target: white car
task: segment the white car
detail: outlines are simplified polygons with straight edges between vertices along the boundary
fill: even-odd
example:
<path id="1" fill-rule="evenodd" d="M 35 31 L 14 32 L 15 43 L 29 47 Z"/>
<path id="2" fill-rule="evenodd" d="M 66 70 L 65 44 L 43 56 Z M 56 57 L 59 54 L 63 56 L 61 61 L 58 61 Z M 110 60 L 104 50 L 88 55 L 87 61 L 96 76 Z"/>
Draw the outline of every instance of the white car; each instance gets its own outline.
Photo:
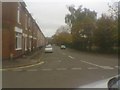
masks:
<path id="1" fill-rule="evenodd" d="M 109 80 L 110 79 L 106 79 L 104 80 L 96 81 L 92 83 L 78 87 L 81 88 L 107 88 L 107 84 Z"/>
<path id="2" fill-rule="evenodd" d="M 65 45 L 61 45 L 60 48 L 62 49 L 66 49 L 66 46 Z"/>
<path id="3" fill-rule="evenodd" d="M 48 53 L 46 52 L 51 53 L 53 52 L 52 44 L 51 46 L 50 44 L 46 46 L 45 49 L 45 53 Z"/>
<path id="4" fill-rule="evenodd" d="M 118 76 L 115 76 L 110 78 L 98 81 L 89 84 L 81 86 L 79 88 L 107 88 L 105 90 L 120 90 L 120 76 L 118 75 Z M 113 89 L 111 89 L 112 87 Z M 108 88 L 108 89 L 107 89 Z M 114 89 L 115 88 L 115 89 Z"/>

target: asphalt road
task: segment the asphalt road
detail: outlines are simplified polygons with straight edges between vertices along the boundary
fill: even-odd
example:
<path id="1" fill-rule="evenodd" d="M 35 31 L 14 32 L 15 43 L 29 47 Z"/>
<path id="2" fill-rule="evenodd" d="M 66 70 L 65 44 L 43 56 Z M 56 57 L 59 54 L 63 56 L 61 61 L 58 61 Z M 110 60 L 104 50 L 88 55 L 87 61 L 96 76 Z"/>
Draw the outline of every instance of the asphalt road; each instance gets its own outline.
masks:
<path id="1" fill-rule="evenodd" d="M 2 82 L 3 88 L 76 88 L 81 86 L 84 85 L 92 83 L 96 81 L 103 80 L 116 75 L 118 74 L 118 58 L 114 56 L 104 55 L 97 54 L 93 54 L 82 52 L 75 50 L 71 49 L 61 50 L 59 47 L 55 46 L 53 47 L 54 51 L 53 53 L 43 53 L 41 57 L 42 58 L 37 58 L 40 59 L 45 62 L 41 65 L 39 65 L 27 68 L 21 69 L 17 69 L 9 71 L 3 71 L 2 78 L 3 84 Z"/>

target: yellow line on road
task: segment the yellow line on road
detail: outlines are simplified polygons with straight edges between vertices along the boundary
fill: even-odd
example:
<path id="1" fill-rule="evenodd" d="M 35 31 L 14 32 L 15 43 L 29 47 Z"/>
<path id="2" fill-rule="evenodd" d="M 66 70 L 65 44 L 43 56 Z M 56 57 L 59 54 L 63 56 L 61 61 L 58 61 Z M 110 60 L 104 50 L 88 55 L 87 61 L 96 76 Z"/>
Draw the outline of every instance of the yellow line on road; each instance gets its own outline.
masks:
<path id="1" fill-rule="evenodd" d="M 23 66 L 12 68 L 0 69 L 0 71 L 5 71 L 9 70 L 20 69 L 27 68 L 35 66 L 40 65 L 44 63 L 44 61 L 42 61 L 36 64 Z"/>

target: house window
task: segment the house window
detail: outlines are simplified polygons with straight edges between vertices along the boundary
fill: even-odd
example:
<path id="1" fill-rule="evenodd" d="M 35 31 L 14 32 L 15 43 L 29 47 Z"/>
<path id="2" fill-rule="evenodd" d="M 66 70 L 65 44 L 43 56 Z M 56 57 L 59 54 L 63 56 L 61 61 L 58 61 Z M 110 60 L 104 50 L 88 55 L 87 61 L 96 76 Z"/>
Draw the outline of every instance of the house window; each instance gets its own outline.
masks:
<path id="1" fill-rule="evenodd" d="M 21 24 L 20 21 L 20 4 L 17 11 L 17 21 L 20 25 Z"/>
<path id="2" fill-rule="evenodd" d="M 27 35 L 25 38 L 25 51 L 27 51 Z"/>
<path id="3" fill-rule="evenodd" d="M 23 47 L 24 45 L 24 50 L 27 51 L 27 44 L 28 46 L 27 40 L 28 42 L 27 38 L 27 34 L 23 33 L 23 37 L 24 39 L 23 44 L 24 42 Z"/>
<path id="4" fill-rule="evenodd" d="M 28 26 L 30 26 L 30 18 L 29 16 L 28 22 Z"/>
<path id="5" fill-rule="evenodd" d="M 22 48 L 22 29 L 21 29 L 17 27 L 15 27 L 15 41 L 16 39 L 15 48 L 17 50 L 21 50 Z"/>
<path id="6" fill-rule="evenodd" d="M 16 50 L 21 50 L 22 48 L 22 34 L 18 32 L 16 32 Z"/>
<path id="7" fill-rule="evenodd" d="M 31 38 L 29 38 L 29 49 L 31 52 Z"/>
<path id="8" fill-rule="evenodd" d="M 27 31 L 27 14 L 25 14 L 25 28 Z"/>

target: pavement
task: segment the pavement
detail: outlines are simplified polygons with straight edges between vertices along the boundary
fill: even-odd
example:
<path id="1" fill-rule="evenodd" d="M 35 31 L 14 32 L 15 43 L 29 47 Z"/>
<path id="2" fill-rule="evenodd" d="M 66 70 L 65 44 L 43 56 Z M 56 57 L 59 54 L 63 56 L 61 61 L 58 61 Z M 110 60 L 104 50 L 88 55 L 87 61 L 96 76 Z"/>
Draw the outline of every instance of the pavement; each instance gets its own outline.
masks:
<path id="1" fill-rule="evenodd" d="M 13 60 L 3 60 L 2 63 L 2 69 L 4 70 L 5 69 L 16 68 L 20 67 L 24 67 L 36 64 L 41 62 L 40 58 L 42 54 L 43 50 L 44 49 L 39 50 L 41 49 L 38 50 L 33 52 L 27 55 L 23 55 L 23 56 Z M 35 59 L 38 58 L 40 59 Z"/>

